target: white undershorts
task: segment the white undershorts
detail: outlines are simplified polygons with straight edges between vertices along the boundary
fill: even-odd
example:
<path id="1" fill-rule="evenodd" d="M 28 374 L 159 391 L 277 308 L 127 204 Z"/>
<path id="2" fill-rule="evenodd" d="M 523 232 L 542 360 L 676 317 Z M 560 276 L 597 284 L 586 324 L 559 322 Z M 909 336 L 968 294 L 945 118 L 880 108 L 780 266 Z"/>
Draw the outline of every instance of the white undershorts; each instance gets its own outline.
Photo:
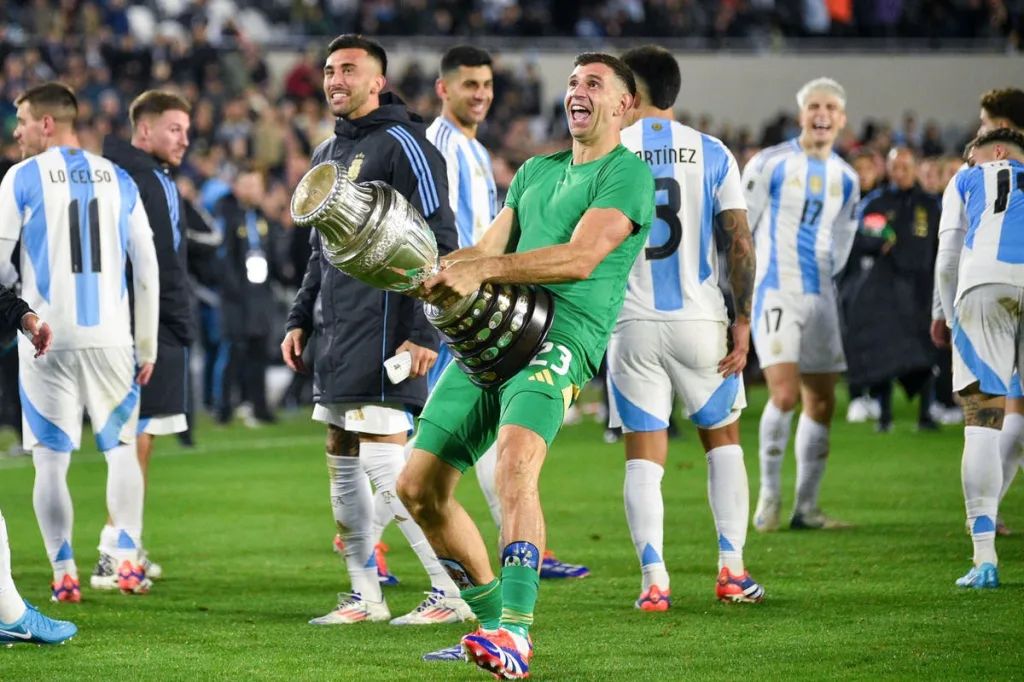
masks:
<path id="1" fill-rule="evenodd" d="M 400 403 L 380 403 L 376 404 L 354 403 L 328 404 L 318 404 L 314 406 L 312 420 L 332 425 L 350 432 L 386 436 L 409 432 L 413 427 L 413 417 Z"/>

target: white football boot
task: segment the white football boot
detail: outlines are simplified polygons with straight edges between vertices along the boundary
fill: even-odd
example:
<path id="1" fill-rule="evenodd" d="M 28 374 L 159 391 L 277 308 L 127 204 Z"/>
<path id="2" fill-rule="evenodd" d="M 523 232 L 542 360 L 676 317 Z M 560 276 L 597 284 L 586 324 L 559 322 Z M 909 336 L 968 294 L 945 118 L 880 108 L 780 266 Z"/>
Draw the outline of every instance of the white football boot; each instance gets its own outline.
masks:
<path id="1" fill-rule="evenodd" d="M 467 603 L 459 597 L 447 597 L 444 592 L 434 588 L 428 595 L 412 612 L 389 621 L 391 625 L 426 625 L 463 622 L 476 619 Z"/>

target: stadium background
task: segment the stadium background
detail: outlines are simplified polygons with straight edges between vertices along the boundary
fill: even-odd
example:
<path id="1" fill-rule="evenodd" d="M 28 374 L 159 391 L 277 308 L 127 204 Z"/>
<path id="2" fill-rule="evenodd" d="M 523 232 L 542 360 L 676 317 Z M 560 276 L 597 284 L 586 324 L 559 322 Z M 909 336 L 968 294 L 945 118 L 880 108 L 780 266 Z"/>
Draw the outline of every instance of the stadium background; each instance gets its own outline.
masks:
<path id="1" fill-rule="evenodd" d="M 878 168 L 892 145 L 908 145 L 939 161 L 920 177 L 927 190 L 940 192 L 977 125 L 978 96 L 992 87 L 1024 86 L 1019 47 L 1024 0 L 620 0 L 568 3 L 546 0 L 325 0 L 90 2 L 4 2 L 0 14 L 0 139 L 4 160 L 18 161 L 12 100 L 29 85 L 57 77 L 75 88 L 82 102 L 81 142 L 98 153 L 104 135 L 126 135 L 128 102 L 151 86 L 180 89 L 194 105 L 192 144 L 178 184 L 209 211 L 240 168 L 260 167 L 270 179 L 262 210 L 279 225 L 277 249 L 287 264 L 275 288 L 281 317 L 302 273 L 304 235 L 292 229 L 286 208 L 291 189 L 308 167 L 310 151 L 334 128 L 320 92 L 321 49 L 334 34 L 355 29 L 377 36 L 389 51 L 390 86 L 429 121 L 439 110 L 432 85 L 440 51 L 459 41 L 491 48 L 497 59 L 494 106 L 480 137 L 494 157 L 497 183 L 504 189 L 522 160 L 568 144 L 560 97 L 571 56 L 585 49 L 617 50 L 649 39 L 679 51 L 685 81 L 678 109 L 681 119 L 724 140 L 742 164 L 759 149 L 796 134 L 794 91 L 812 76 L 831 75 L 848 87 L 850 124 L 840 143 L 841 153 L 875 152 Z M 578 584 L 544 585 L 538 610 L 536 678 L 582 680 L 633 674 L 647 679 L 824 677 L 1009 679 L 1020 671 L 1021 535 L 1000 540 L 1006 588 L 992 595 L 957 594 L 952 586 L 969 553 L 958 481 L 960 436 L 956 426 L 931 435 L 905 429 L 880 437 L 866 425 L 843 425 L 840 405 L 824 505 L 859 525 L 846 535 L 749 535 L 746 555 L 751 569 L 769 592 L 763 609 L 726 609 L 711 600 L 715 547 L 699 448 L 688 426 L 674 442 L 666 479 L 666 548 L 676 605 L 666 618 L 641 617 L 631 609 L 639 579 L 622 509 L 621 445 L 601 443 L 602 426 L 587 419 L 559 437 L 542 482 L 552 545 L 568 559 L 589 564 L 594 576 Z M 476 671 L 419 664 L 419 653 L 454 642 L 460 628 L 311 628 L 305 620 L 326 610 L 344 582 L 329 541 L 333 532 L 322 468 L 320 429 L 309 423 L 301 386 L 289 398 L 281 423 L 249 431 L 199 418 L 196 449 L 158 442 L 147 509 L 147 545 L 168 574 L 147 598 L 132 600 L 89 592 L 74 617 L 83 632 L 60 651 L 0 651 L 0 679 L 97 679 L 115 674 L 168 679 L 474 679 Z M 10 525 L 16 580 L 31 601 L 45 601 L 48 573 L 32 511 L 30 458 L 0 458 L 0 502 Z M 102 521 L 104 465 L 88 447 L 71 470 L 80 569 L 90 565 L 92 539 Z M 426 582 L 410 551 L 392 530 L 390 561 L 404 584 L 387 593 L 395 614 L 416 603 Z M 742 428 L 752 491 L 757 487 L 756 422 L 765 394 L 754 388 Z M 491 539 L 480 492 L 468 484 L 459 491 Z M 1011 526 L 1024 524 L 1023 496 L 1012 490 L 1003 511 Z M 276 399 L 291 379 L 277 367 Z M 896 419 L 912 424 L 909 408 L 901 405 Z"/>

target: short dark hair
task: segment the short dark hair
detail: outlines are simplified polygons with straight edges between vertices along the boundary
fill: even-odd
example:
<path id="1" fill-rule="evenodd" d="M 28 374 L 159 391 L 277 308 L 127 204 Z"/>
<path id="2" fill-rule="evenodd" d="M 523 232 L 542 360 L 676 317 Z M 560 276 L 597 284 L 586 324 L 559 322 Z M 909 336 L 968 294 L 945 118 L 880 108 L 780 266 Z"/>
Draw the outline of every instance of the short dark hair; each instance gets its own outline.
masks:
<path id="1" fill-rule="evenodd" d="M 987 92 L 981 97 L 980 103 L 982 108 L 993 118 L 1002 118 L 1007 120 L 1017 129 L 1024 130 L 1024 90 L 1013 88 L 1005 88 L 1003 89 L 994 89 Z"/>
<path id="2" fill-rule="evenodd" d="M 1024 133 L 1008 128 L 998 128 L 977 137 L 969 146 L 978 147 L 996 143 L 1004 143 L 1014 145 L 1024 152 Z"/>
<path id="3" fill-rule="evenodd" d="M 681 73 L 678 62 L 668 50 L 656 45 L 647 45 L 629 50 L 620 58 L 633 72 L 640 86 L 644 88 L 650 98 L 652 107 L 663 110 L 671 109 L 675 104 L 681 88 Z"/>
<path id="4" fill-rule="evenodd" d="M 493 68 L 492 57 L 486 50 L 470 45 L 457 45 L 446 51 L 442 57 L 440 64 L 440 73 L 442 77 L 451 72 L 463 67 L 476 67 L 487 66 Z"/>
<path id="5" fill-rule="evenodd" d="M 15 105 L 19 106 L 24 103 L 28 104 L 34 117 L 38 119 L 45 115 L 50 115 L 54 120 L 74 125 L 77 118 L 78 112 L 77 99 L 72 89 L 62 83 L 56 82 L 47 82 L 28 89 L 16 99 Z"/>
<path id="6" fill-rule="evenodd" d="M 328 46 L 328 56 L 337 50 L 346 49 L 360 49 L 364 51 L 372 58 L 378 62 L 381 68 L 382 75 L 386 77 L 387 73 L 387 54 L 383 47 L 375 41 L 358 34 L 350 33 L 348 34 L 343 34 L 333 39 Z"/>
<path id="7" fill-rule="evenodd" d="M 574 67 L 583 66 L 598 63 L 606 65 L 611 69 L 616 77 L 624 85 L 631 96 L 635 97 L 636 93 L 636 81 L 632 72 L 628 66 L 621 60 L 609 54 L 594 52 L 585 52 L 578 55 L 574 61 Z"/>
<path id="8" fill-rule="evenodd" d="M 191 104 L 178 94 L 164 90 L 149 90 L 138 96 L 131 104 L 129 108 L 129 117 L 132 127 L 136 127 L 139 121 L 146 116 L 159 116 L 168 111 L 181 111 L 187 114 L 191 113 Z"/>
<path id="9" fill-rule="evenodd" d="M 973 150 L 977 145 L 977 139 L 975 138 L 966 143 L 960 160 L 970 164 L 970 157 Z"/>

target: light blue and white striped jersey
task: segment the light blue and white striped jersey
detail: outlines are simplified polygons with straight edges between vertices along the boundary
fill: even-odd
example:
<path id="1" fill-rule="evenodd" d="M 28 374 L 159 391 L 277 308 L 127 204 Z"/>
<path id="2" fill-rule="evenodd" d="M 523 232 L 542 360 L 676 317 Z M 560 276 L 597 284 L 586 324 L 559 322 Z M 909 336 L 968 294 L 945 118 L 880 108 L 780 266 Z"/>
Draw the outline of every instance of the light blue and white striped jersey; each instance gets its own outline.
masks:
<path id="1" fill-rule="evenodd" d="M 732 153 L 717 139 L 675 121 L 650 117 L 639 120 L 621 132 L 621 143 L 649 165 L 655 179 L 656 213 L 645 249 L 639 255 L 631 271 L 620 320 L 655 319 L 728 321 L 727 310 L 719 283 L 717 250 L 714 238 L 714 219 L 722 210 L 746 209 L 738 167 Z"/>
<path id="2" fill-rule="evenodd" d="M 755 291 L 764 288 L 796 293 L 833 295 L 832 277 L 845 266 L 858 225 L 858 207 L 860 200 L 859 179 L 854 169 L 834 153 L 825 161 L 808 156 L 795 139 L 763 150 L 753 157 L 744 170 L 743 181 L 750 223 L 755 237 L 757 268 Z"/>
<path id="3" fill-rule="evenodd" d="M 966 228 L 963 250 L 960 257 L 956 294 L 956 303 L 968 289 L 984 284 L 996 283 L 1024 287 L 1024 164 L 1014 159 L 985 163 L 959 172 L 951 182 L 955 190 L 948 194 L 953 203 L 943 205 L 943 212 L 950 211 L 954 217 L 959 215 Z"/>
<path id="4" fill-rule="evenodd" d="M 427 139 L 444 155 L 448 173 L 449 203 L 455 215 L 460 249 L 476 244 L 492 222 L 498 211 L 497 200 L 497 190 L 489 153 L 483 145 L 476 140 L 468 138 L 450 121 L 440 115 L 429 126 L 426 133 Z"/>
<path id="5" fill-rule="evenodd" d="M 105 158 L 72 147 L 55 147 L 17 164 L 8 171 L 0 185 L 0 241 L 9 255 L 20 238 L 22 244 L 20 269 L 23 299 L 54 329 L 53 350 L 133 346 L 126 273 L 126 258 L 130 258 L 133 266 L 136 321 L 135 342 L 139 362 L 152 362 L 156 357 L 159 298 L 158 266 L 151 228 L 136 185 L 127 172 Z"/>

